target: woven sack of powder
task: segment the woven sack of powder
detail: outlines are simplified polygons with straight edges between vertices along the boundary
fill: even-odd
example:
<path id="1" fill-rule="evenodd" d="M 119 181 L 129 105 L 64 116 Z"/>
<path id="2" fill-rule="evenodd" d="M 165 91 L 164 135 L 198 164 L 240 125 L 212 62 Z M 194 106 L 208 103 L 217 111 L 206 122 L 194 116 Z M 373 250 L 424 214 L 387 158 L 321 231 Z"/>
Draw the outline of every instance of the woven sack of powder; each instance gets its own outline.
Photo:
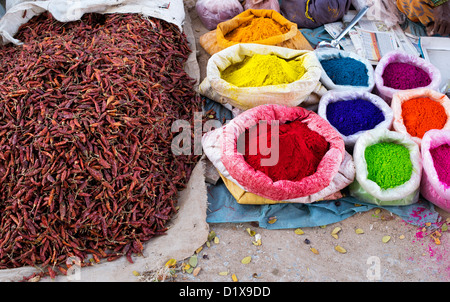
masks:
<path id="1" fill-rule="evenodd" d="M 309 50 L 313 50 L 311 45 L 298 28 L 296 24 L 288 20 L 275 10 L 263 9 L 248 9 L 229 20 L 219 23 L 216 28 L 204 34 L 199 37 L 199 43 L 208 54 L 212 55 L 230 46 L 240 43 L 247 43 L 233 41 L 227 38 L 227 34 L 240 27 L 240 26 L 244 26 L 256 18 L 268 18 L 279 24 L 281 28 L 285 28 L 287 32 L 283 34 L 276 35 L 260 40 L 249 42 L 248 43 L 271 45 L 296 49 Z"/>
<path id="2" fill-rule="evenodd" d="M 420 151 L 417 144 L 404 134 L 386 129 L 375 129 L 366 132 L 359 137 L 354 146 L 353 155 L 355 165 L 356 173 L 355 179 L 353 183 L 349 185 L 349 189 L 350 195 L 359 199 L 364 202 L 384 206 L 397 206 L 413 204 L 417 202 L 419 197 L 420 186 L 422 167 L 422 163 Z M 383 189 L 374 181 L 368 179 L 368 169 L 365 157 L 365 152 L 366 148 L 379 143 L 392 143 L 399 144 L 407 148 L 412 166 L 412 170 L 411 177 L 404 183 L 393 188 Z"/>
<path id="3" fill-rule="evenodd" d="M 353 182 L 355 175 L 355 169 L 352 156 L 347 152 L 345 152 L 345 156 L 341 164 L 337 173 L 328 186 L 316 193 L 307 196 L 281 201 L 268 199 L 252 193 L 245 191 L 239 184 L 235 183 L 233 178 L 228 173 L 225 168 L 221 165 L 223 174 L 219 172 L 219 174 L 227 188 L 239 204 L 251 204 L 256 205 L 286 203 L 300 203 L 305 204 L 323 200 L 336 199 L 334 196 L 342 196 L 340 191 L 347 187 L 349 184 Z M 209 141 L 209 137 L 205 137 L 205 142 Z M 209 154 L 213 157 L 215 155 Z M 214 136 L 216 134 L 210 134 Z"/>
<path id="4" fill-rule="evenodd" d="M 345 156 L 345 150 L 344 143 L 341 137 L 331 126 L 328 122 L 313 112 L 301 107 L 290 107 L 272 104 L 270 105 L 262 105 L 245 111 L 220 128 L 204 134 L 202 143 L 205 154 L 221 175 L 240 187 L 244 192 L 248 192 L 272 201 L 307 202 L 312 202 L 313 198 L 301 198 L 320 192 L 329 186 L 336 179 L 330 190 L 316 196 L 318 198 L 322 198 L 349 185 L 354 177 L 352 162 L 347 160 L 341 169 Z M 280 125 L 289 122 L 298 120 L 307 125 L 309 129 L 318 133 L 328 142 L 329 148 L 322 158 L 314 173 L 297 181 L 283 180 L 274 181 L 264 173 L 253 168 L 245 160 L 243 154 L 238 151 L 238 139 L 245 131 L 263 121 L 270 123 L 277 121 Z"/>
<path id="5" fill-rule="evenodd" d="M 402 104 L 407 101 L 412 99 L 419 98 L 428 98 L 441 104 L 444 109 L 447 116 L 447 121 L 441 129 L 450 129 L 450 99 L 446 95 L 431 89 L 423 88 L 418 88 L 414 89 L 408 90 L 398 92 L 394 94 L 391 102 L 391 106 L 393 113 L 394 117 L 393 122 L 393 129 L 398 132 L 403 133 L 410 136 L 412 140 L 416 142 L 420 148 L 421 144 L 422 138 L 415 136 L 411 136 L 408 132 L 406 127 L 404 123 L 404 119 L 402 113 Z"/>
<path id="6" fill-rule="evenodd" d="M 407 53 L 399 50 L 389 52 L 382 57 L 377 65 L 374 70 L 374 75 L 375 85 L 374 92 L 380 96 L 390 105 L 394 94 L 403 90 L 401 90 L 386 86 L 383 78 L 383 74 L 387 66 L 391 63 L 405 63 L 413 65 L 421 69 L 427 73 L 430 78 L 431 82 L 427 86 L 414 88 L 425 88 L 438 91 L 440 86 L 442 77 L 440 71 L 432 64 L 421 58 Z"/>
<path id="7" fill-rule="evenodd" d="M 202 23 L 207 29 L 212 30 L 216 28 L 219 23 L 226 21 L 230 19 L 243 12 L 243 7 L 238 0 L 223 0 L 219 1 L 213 0 L 197 0 L 195 7 L 197 13 Z"/>
<path id="8" fill-rule="evenodd" d="M 340 90 L 347 91 L 350 89 L 359 89 L 371 92 L 375 86 L 374 73 L 374 69 L 370 62 L 366 59 L 362 57 L 355 53 L 332 48 L 319 48 L 314 51 L 319 61 L 320 62 L 333 59 L 350 58 L 362 63 L 368 72 L 366 73 L 367 79 L 367 85 L 344 85 L 335 83 L 328 75 L 326 71 L 321 64 L 322 71 L 321 76 L 321 81 L 325 87 L 329 90 Z M 351 76 L 355 76 L 355 71 L 347 70 L 346 72 Z M 343 73 L 342 71 L 342 75 L 348 67 L 342 65 Z"/>
<path id="9" fill-rule="evenodd" d="M 433 129 L 426 132 L 422 140 L 421 151 L 423 167 L 422 177 L 420 187 L 420 192 L 424 198 L 448 212 L 450 212 L 450 187 L 441 181 L 439 178 L 433 158 L 430 152 L 430 150 L 445 144 L 450 145 L 450 130 L 443 130 Z M 450 167 L 446 168 L 450 170 Z"/>
<path id="10" fill-rule="evenodd" d="M 382 113 L 384 117 L 383 121 L 379 123 L 373 128 L 367 130 L 378 129 L 391 129 L 393 120 L 393 114 L 392 110 L 386 102 L 378 96 L 367 91 L 357 90 L 339 91 L 330 90 L 321 98 L 317 112 L 320 116 L 328 121 L 327 112 L 327 106 L 331 103 L 350 100 L 360 99 L 368 101 L 375 105 Z M 362 130 L 349 135 L 342 134 L 332 123 L 330 123 L 342 136 L 347 149 L 352 150 L 357 140 L 366 130 Z M 348 112 L 347 117 L 352 114 L 352 112 Z"/>
<path id="11" fill-rule="evenodd" d="M 320 82 L 321 68 L 316 56 L 313 51 L 291 49 L 282 47 L 249 43 L 244 43 L 231 46 L 213 55 L 208 61 L 206 71 L 206 77 L 199 86 L 199 93 L 215 101 L 224 104 L 228 104 L 242 110 L 246 110 L 264 104 L 275 104 L 289 106 L 296 106 L 300 105 L 304 107 L 314 105 L 318 105 L 320 98 L 327 90 Z M 275 55 L 286 60 L 301 60 L 305 72 L 301 78 L 293 82 L 286 84 L 261 86 L 257 87 L 239 87 L 222 79 L 221 72 L 233 64 L 241 62 L 247 57 L 250 57 L 256 54 L 267 55 Z"/>

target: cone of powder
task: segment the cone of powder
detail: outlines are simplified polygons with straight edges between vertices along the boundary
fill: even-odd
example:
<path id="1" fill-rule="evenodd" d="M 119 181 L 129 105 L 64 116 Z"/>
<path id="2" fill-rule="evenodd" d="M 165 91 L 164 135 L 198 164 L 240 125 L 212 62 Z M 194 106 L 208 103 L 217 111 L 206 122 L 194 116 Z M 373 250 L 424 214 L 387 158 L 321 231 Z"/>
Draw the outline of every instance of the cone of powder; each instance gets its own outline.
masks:
<path id="1" fill-rule="evenodd" d="M 393 118 L 392 108 L 387 105 L 385 101 L 378 96 L 366 91 L 359 90 L 341 91 L 337 91 L 331 90 L 322 97 L 318 109 L 318 115 L 330 122 L 330 123 L 342 136 L 347 149 L 352 150 L 356 141 L 365 131 L 375 129 L 382 128 L 391 129 Z"/>
<path id="2" fill-rule="evenodd" d="M 441 73 L 435 66 L 421 58 L 402 51 L 392 51 L 383 56 L 377 65 L 374 71 L 374 75 L 376 92 L 379 95 L 390 105 L 394 94 L 403 90 L 419 88 L 425 88 L 438 91 L 441 83 Z"/>
<path id="3" fill-rule="evenodd" d="M 365 91 L 371 92 L 375 85 L 374 74 L 374 69 L 368 60 L 354 53 L 349 52 L 337 49 L 317 49 L 314 51 L 322 67 L 321 81 L 326 88 L 330 90 L 348 91 L 350 89 L 359 89 Z"/>
<path id="4" fill-rule="evenodd" d="M 400 91 L 394 94 L 392 99 L 391 106 L 394 115 L 393 128 L 396 131 L 410 136 L 413 141 L 417 143 L 420 148 L 423 135 L 428 131 L 432 129 L 450 129 L 450 99 L 444 94 L 425 88 L 418 88 L 405 91 Z"/>
<path id="5" fill-rule="evenodd" d="M 356 142 L 353 153 L 356 171 L 356 176 L 355 180 L 349 187 L 349 194 L 365 202 L 371 203 L 384 206 L 395 205 L 407 205 L 412 204 L 418 201 L 422 167 L 421 157 L 418 145 L 407 136 L 407 135 L 386 129 L 374 129 L 366 132 L 360 136 Z M 410 175 L 406 170 L 401 173 L 406 176 L 400 181 L 396 169 L 404 169 L 404 165 L 410 165 Z M 374 156 L 370 158 L 367 156 L 366 149 L 377 152 L 378 157 Z M 372 175 L 374 164 L 377 172 L 383 174 Z M 392 181 L 388 179 L 388 175 L 382 173 L 389 173 L 395 180 Z M 405 159 L 404 151 L 409 155 L 409 161 Z"/>
<path id="6" fill-rule="evenodd" d="M 450 130 L 440 130 L 434 129 L 429 131 L 423 136 L 421 152 L 423 164 L 423 170 L 420 188 L 420 192 L 427 200 L 446 211 L 450 212 Z"/>

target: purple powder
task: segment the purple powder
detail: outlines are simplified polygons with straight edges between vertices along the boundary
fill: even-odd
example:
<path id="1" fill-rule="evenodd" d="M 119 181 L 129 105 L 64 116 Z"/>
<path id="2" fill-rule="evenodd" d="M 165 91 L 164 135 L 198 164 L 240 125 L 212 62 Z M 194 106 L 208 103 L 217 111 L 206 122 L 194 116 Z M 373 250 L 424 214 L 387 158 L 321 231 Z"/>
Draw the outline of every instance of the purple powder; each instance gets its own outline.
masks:
<path id="1" fill-rule="evenodd" d="M 372 129 L 380 123 L 384 121 L 385 119 L 383 112 L 374 104 L 368 100 L 358 99 L 346 100 L 331 102 L 327 105 L 326 111 L 326 115 L 329 122 L 333 126 L 343 135 L 348 136 L 360 131 L 368 130 Z"/>
<path id="2" fill-rule="evenodd" d="M 411 89 L 428 86 L 431 82 L 430 76 L 422 69 L 414 65 L 406 63 L 395 62 L 393 63 L 389 63 L 385 68 L 382 77 L 384 81 L 384 86 L 400 90 Z"/>

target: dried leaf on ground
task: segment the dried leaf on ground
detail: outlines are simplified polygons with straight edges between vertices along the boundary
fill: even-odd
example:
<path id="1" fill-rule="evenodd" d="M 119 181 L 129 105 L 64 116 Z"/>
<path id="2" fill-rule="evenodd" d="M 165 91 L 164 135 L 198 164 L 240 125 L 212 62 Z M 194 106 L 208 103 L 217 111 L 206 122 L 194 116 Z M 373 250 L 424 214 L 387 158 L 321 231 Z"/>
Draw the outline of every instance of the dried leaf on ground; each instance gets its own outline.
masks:
<path id="1" fill-rule="evenodd" d="M 188 262 L 191 267 L 196 267 L 198 263 L 198 259 L 197 255 L 194 255 L 190 257 L 189 262 Z"/>
<path id="2" fill-rule="evenodd" d="M 250 263 L 252 258 L 250 257 L 252 256 L 246 256 L 248 257 L 244 257 L 241 261 L 242 264 L 246 264 Z"/>
<path id="3" fill-rule="evenodd" d="M 304 233 L 304 231 L 300 228 L 296 228 L 298 229 L 295 229 L 294 233 L 298 235 L 303 235 Z"/>
<path id="4" fill-rule="evenodd" d="M 346 249 L 338 245 L 336 247 L 335 245 L 335 250 L 339 252 L 339 253 L 343 253 L 343 254 L 347 252 Z"/>
<path id="5" fill-rule="evenodd" d="M 232 281 L 234 282 L 238 282 L 238 280 L 237 276 L 233 273 L 231 277 L 232 277 Z"/>

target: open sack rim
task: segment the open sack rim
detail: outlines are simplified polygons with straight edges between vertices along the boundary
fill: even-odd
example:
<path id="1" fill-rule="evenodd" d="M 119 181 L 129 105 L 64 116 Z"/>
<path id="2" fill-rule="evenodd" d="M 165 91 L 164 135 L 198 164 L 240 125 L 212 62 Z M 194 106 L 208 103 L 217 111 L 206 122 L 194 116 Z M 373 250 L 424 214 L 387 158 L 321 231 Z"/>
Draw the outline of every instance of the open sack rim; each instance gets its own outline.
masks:
<path id="1" fill-rule="evenodd" d="M 398 50 L 395 50 L 388 53 L 381 58 L 374 71 L 375 84 L 377 89 L 387 98 L 392 98 L 396 92 L 406 91 L 407 90 L 395 89 L 384 85 L 384 81 L 382 76 L 387 65 L 391 63 L 408 63 L 413 65 L 425 71 L 429 76 L 431 80 L 430 84 L 426 86 L 417 88 L 425 88 L 433 90 L 438 90 L 442 77 L 440 71 L 435 66 L 428 62 L 424 59 Z"/>
<path id="2" fill-rule="evenodd" d="M 236 44 L 245 43 L 252 43 L 257 44 L 272 45 L 281 43 L 290 39 L 297 35 L 298 28 L 297 24 L 290 21 L 276 11 L 272 10 L 260 9 L 247 9 L 242 12 L 233 18 L 229 20 L 219 23 L 217 27 L 216 35 L 218 43 L 221 48 L 226 48 Z M 250 42 L 237 42 L 226 39 L 225 37 L 228 33 L 237 28 L 236 26 L 230 30 L 225 30 L 228 26 L 232 25 L 242 18 L 247 18 L 245 19 L 251 20 L 258 17 L 268 17 L 282 26 L 285 26 L 290 30 L 284 34 L 270 37 L 268 38 Z M 282 21 L 283 23 L 279 22 Z"/>
<path id="3" fill-rule="evenodd" d="M 450 129 L 433 129 L 426 132 L 423 138 L 422 143 L 421 153 L 423 162 L 423 172 L 426 174 L 428 182 L 431 184 L 436 194 L 442 198 L 450 201 L 450 187 L 446 189 L 444 185 L 439 180 L 430 151 L 431 148 L 437 147 L 441 145 L 446 143 L 450 145 Z"/>
<path id="4" fill-rule="evenodd" d="M 261 94 L 269 93 L 274 95 L 281 94 L 291 94 L 296 87 L 302 88 L 306 85 L 311 85 L 311 93 L 314 89 L 316 84 L 320 79 L 320 64 L 314 52 L 310 50 L 300 50 L 271 45 L 265 45 L 250 43 L 244 43 L 242 44 L 236 44 L 220 51 L 212 56 L 208 61 L 207 66 L 207 77 L 210 81 L 210 85 L 222 96 L 233 98 L 232 91 L 238 91 L 250 95 L 254 93 Z M 302 57 L 304 65 L 305 71 L 301 78 L 293 82 L 284 84 L 260 86 L 256 87 L 240 87 L 230 83 L 221 78 L 221 72 L 231 65 L 241 62 L 247 56 L 252 56 L 256 54 L 267 55 L 275 55 L 284 59 L 292 59 Z M 227 58 L 227 62 L 222 64 L 218 65 L 221 61 L 218 57 Z M 233 55 L 237 55 L 238 60 L 233 60 Z M 303 95 L 306 92 L 302 91 Z"/>
<path id="5" fill-rule="evenodd" d="M 400 199 L 407 195 L 410 195 L 420 187 L 422 168 L 422 160 L 419 147 L 412 139 L 404 134 L 386 129 L 373 129 L 375 130 L 370 130 L 361 135 L 356 142 L 353 155 L 357 173 L 355 178 L 363 189 L 370 194 L 381 201 L 388 201 Z M 368 176 L 367 163 L 365 159 L 364 153 L 367 146 L 382 142 L 393 142 L 405 146 L 409 151 L 410 158 L 412 165 L 412 171 L 410 179 L 404 183 L 393 188 L 383 189 L 375 182 L 369 179 Z M 363 144 L 367 142 L 367 145 Z"/>
<path id="6" fill-rule="evenodd" d="M 360 90 L 351 92 L 352 98 L 349 97 L 349 92 L 345 91 L 341 91 L 329 90 L 321 99 L 318 109 L 318 115 L 327 120 L 328 120 L 326 112 L 327 106 L 331 103 L 335 103 L 335 102 L 352 100 L 356 97 L 370 102 L 382 111 L 385 119 L 370 130 L 376 129 L 385 128 L 389 129 L 393 122 L 394 117 L 392 109 L 382 98 L 368 91 L 364 91 Z M 334 128 L 340 133 L 346 143 L 350 145 L 354 145 L 357 139 L 364 133 L 369 130 L 361 130 L 350 135 L 345 135 L 341 133 L 332 125 L 330 125 Z"/>
<path id="7" fill-rule="evenodd" d="M 446 95 L 431 89 L 425 88 L 418 88 L 414 89 L 397 92 L 393 96 L 391 103 L 391 107 L 394 113 L 393 128 L 398 132 L 403 133 L 407 135 L 415 142 L 420 146 L 421 146 L 423 138 L 416 137 L 409 134 L 403 121 L 402 112 L 402 104 L 407 101 L 412 99 L 425 97 L 430 99 L 439 103 L 443 106 L 447 116 L 447 121 L 442 129 L 450 129 L 450 99 Z"/>
<path id="8" fill-rule="evenodd" d="M 362 57 L 355 53 L 350 52 L 338 49 L 317 49 L 313 52 L 315 52 L 318 58 L 320 66 L 322 71 L 321 76 L 321 80 L 326 88 L 332 90 L 341 90 L 358 89 L 366 91 L 371 92 L 375 86 L 375 82 L 374 69 L 371 63 L 366 59 Z M 343 85 L 335 84 L 327 74 L 320 61 L 322 55 L 325 57 L 322 59 L 347 58 L 351 58 L 361 62 L 365 65 L 367 69 L 368 81 L 368 86 L 361 86 Z M 330 85 L 331 82 L 334 85 Z"/>
<path id="9" fill-rule="evenodd" d="M 222 141 L 221 152 L 222 163 L 231 176 L 235 180 L 247 191 L 272 200 L 287 200 L 301 197 L 313 194 L 327 187 L 338 171 L 345 154 L 345 147 L 343 139 L 337 131 L 326 121 L 314 112 L 305 109 L 301 107 L 292 107 L 272 104 L 270 105 L 262 105 L 248 110 L 234 118 L 231 122 L 224 126 L 224 137 Z M 288 121 L 300 120 L 306 123 L 310 129 L 317 132 L 324 137 L 330 145 L 328 150 L 320 162 L 314 174 L 306 177 L 299 181 L 281 180 L 275 182 L 268 176 L 262 172 L 256 170 L 246 162 L 243 155 L 237 151 L 237 141 L 240 135 L 247 129 L 255 125 L 262 120 L 269 122 L 277 120 L 282 124 Z"/>

